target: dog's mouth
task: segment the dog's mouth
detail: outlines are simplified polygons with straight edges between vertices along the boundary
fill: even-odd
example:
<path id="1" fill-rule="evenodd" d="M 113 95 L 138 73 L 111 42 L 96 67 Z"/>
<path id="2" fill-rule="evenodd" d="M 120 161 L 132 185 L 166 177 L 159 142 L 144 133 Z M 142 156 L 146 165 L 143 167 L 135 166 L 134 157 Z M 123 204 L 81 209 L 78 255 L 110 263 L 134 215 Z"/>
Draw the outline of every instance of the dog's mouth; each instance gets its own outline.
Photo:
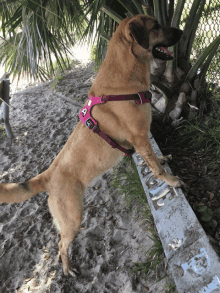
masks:
<path id="1" fill-rule="evenodd" d="M 157 58 L 163 60 L 173 60 L 174 58 L 174 53 L 169 51 L 167 47 L 157 45 L 153 47 L 152 52 L 154 58 Z"/>

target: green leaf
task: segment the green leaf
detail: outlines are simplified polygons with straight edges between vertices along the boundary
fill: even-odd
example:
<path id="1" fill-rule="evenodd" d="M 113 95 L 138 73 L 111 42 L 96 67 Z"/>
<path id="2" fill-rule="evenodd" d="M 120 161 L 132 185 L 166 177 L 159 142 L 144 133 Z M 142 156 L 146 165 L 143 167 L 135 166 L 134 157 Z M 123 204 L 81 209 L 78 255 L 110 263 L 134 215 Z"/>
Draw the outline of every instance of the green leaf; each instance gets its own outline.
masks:
<path id="1" fill-rule="evenodd" d="M 195 21 L 195 17 L 197 13 L 198 7 L 199 9 L 200 4 L 203 5 L 203 2 L 207 0 L 194 0 L 185 26 L 184 30 L 183 35 L 179 43 L 179 55 L 182 56 L 186 56 L 186 53 L 188 44 L 192 30 L 194 25 L 196 25 Z M 199 19 L 196 20 L 199 21 Z"/>
<path id="2" fill-rule="evenodd" d="M 201 220 L 205 222 L 209 222 L 211 220 L 212 216 L 208 215 L 204 215 L 206 216 L 201 217 Z"/>
<path id="3" fill-rule="evenodd" d="M 172 27 L 179 28 L 179 25 L 182 14 L 183 8 L 184 8 L 185 0 L 179 0 L 177 3 L 176 8 L 174 12 L 174 13 L 171 25 Z"/>
<path id="4" fill-rule="evenodd" d="M 220 44 L 220 37 L 218 36 L 203 52 L 197 60 L 193 67 L 191 68 L 186 77 L 186 81 L 190 82 L 192 85 L 192 83 L 194 79 L 197 74 L 198 70 L 202 64 L 209 54 L 213 54 L 213 50 L 215 53 L 217 49 L 219 44 Z"/>
<path id="5" fill-rule="evenodd" d="M 207 211 L 207 215 L 211 215 L 212 216 L 213 215 L 213 211 L 209 208 Z"/>
<path id="6" fill-rule="evenodd" d="M 107 35 L 101 34 L 101 37 L 108 42 L 110 41 L 111 37 L 110 37 Z"/>
<path id="7" fill-rule="evenodd" d="M 135 15 L 139 13 L 136 7 L 130 3 L 128 2 L 130 1 L 124 0 L 117 0 L 131 15 Z"/>
<path id="8" fill-rule="evenodd" d="M 137 0 L 131 0 L 137 9 L 139 14 L 144 14 L 144 11 L 142 6 L 141 1 Z"/>
<path id="9" fill-rule="evenodd" d="M 162 24 L 165 26 L 168 25 L 168 12 L 167 10 L 168 4 L 167 0 L 160 0 L 160 12 L 162 20 Z"/>
<path id="10" fill-rule="evenodd" d="M 154 3 L 153 5 L 154 0 L 145 0 L 145 2 L 148 6 L 149 4 L 149 6 L 153 11 Z"/>
<path id="11" fill-rule="evenodd" d="M 142 5 L 143 9 L 145 15 L 148 15 L 153 17 L 153 12 L 152 8 L 148 5 Z"/>
<path id="12" fill-rule="evenodd" d="M 160 24 L 164 25 L 163 18 L 161 12 L 162 14 L 161 9 L 162 9 L 161 6 L 161 0 L 154 0 L 154 13 L 155 17 L 158 21 Z"/>
<path id="13" fill-rule="evenodd" d="M 200 78 L 200 80 L 201 84 L 204 80 L 210 64 L 214 56 L 215 55 L 220 43 L 219 41 L 219 44 L 218 42 L 214 48 L 213 46 L 213 50 L 210 53 L 206 61 L 205 61 L 199 76 Z"/>
<path id="14" fill-rule="evenodd" d="M 190 57 L 192 50 L 193 43 L 195 39 L 196 31 L 198 27 L 199 22 L 203 11 L 204 11 L 204 6 L 206 2 L 206 0 L 203 0 L 199 8 L 198 12 L 197 12 L 193 22 L 192 27 L 191 33 L 188 42 L 188 47 L 187 45 L 186 55 L 187 61 L 189 64 L 190 60 Z"/>
<path id="15" fill-rule="evenodd" d="M 205 206 L 201 206 L 197 208 L 198 213 L 199 212 L 203 212 L 207 210 L 207 207 Z"/>
<path id="16" fill-rule="evenodd" d="M 12 1 L 6 1 L 1 1 L 0 10 L 0 20 L 2 24 L 3 37 L 4 41 L 0 46 L 1 50 L 0 60 L 0 63 L 4 64 L 9 70 L 13 76 L 18 75 L 18 76 L 26 74 L 34 77 L 45 78 L 47 74 L 53 74 L 54 71 L 52 59 L 52 55 L 54 55 L 60 68 L 64 69 L 69 62 L 67 57 L 69 45 L 73 46 L 76 38 L 81 37 L 82 29 L 87 21 L 79 1 L 55 0 L 51 1 L 47 0 L 43 1 L 30 0 L 20 1 L 16 0 Z M 74 37 L 71 35 L 74 31 Z"/>
<path id="17" fill-rule="evenodd" d="M 217 221 L 213 219 L 212 219 L 210 224 L 213 229 L 215 229 L 217 226 Z"/>
<path id="18" fill-rule="evenodd" d="M 107 5 L 103 6 L 101 10 L 111 17 L 113 19 L 118 23 L 120 23 L 123 19 L 120 15 L 107 6 L 105 6 Z"/>
<path id="19" fill-rule="evenodd" d="M 171 26 L 172 19 L 174 15 L 174 0 L 170 0 L 168 14 L 168 21 L 167 25 L 170 26 Z"/>

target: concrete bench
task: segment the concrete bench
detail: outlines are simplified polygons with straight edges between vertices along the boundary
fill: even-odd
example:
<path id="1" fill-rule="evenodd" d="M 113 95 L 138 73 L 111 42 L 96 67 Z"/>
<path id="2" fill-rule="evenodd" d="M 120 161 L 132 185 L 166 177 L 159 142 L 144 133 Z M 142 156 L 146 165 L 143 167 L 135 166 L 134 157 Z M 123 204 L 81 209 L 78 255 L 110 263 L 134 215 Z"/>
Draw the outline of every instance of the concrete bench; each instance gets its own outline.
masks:
<path id="1" fill-rule="evenodd" d="M 143 159 L 138 153 L 134 153 L 133 158 L 135 163 L 152 212 L 157 230 L 163 246 L 165 254 L 172 272 L 173 277 L 175 281 L 177 289 L 179 293 L 209 293 L 220 292 L 220 263 L 219 258 L 210 244 L 207 236 L 180 188 L 173 188 L 169 186 L 161 180 L 155 178 Z M 151 134 L 150 136 L 152 145 L 157 156 L 163 155 Z M 163 168 L 170 174 L 172 174 L 167 162 Z"/>

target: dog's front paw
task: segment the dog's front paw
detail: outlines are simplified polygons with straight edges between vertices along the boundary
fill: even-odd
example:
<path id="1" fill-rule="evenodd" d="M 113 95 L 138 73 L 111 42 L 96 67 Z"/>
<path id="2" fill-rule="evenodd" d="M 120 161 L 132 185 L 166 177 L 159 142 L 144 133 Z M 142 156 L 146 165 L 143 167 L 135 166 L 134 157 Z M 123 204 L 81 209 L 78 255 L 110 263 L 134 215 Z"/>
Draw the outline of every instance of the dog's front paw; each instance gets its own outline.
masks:
<path id="1" fill-rule="evenodd" d="M 165 163 L 170 161 L 171 159 L 172 161 L 172 155 L 170 154 L 171 155 L 162 156 L 164 155 L 160 156 L 157 157 L 161 165 L 165 164 Z"/>
<path id="2" fill-rule="evenodd" d="M 186 185 L 180 178 L 176 176 L 170 175 L 166 173 L 167 174 L 162 177 L 164 178 L 161 178 L 162 180 L 166 182 L 169 186 L 176 187 L 186 186 Z"/>

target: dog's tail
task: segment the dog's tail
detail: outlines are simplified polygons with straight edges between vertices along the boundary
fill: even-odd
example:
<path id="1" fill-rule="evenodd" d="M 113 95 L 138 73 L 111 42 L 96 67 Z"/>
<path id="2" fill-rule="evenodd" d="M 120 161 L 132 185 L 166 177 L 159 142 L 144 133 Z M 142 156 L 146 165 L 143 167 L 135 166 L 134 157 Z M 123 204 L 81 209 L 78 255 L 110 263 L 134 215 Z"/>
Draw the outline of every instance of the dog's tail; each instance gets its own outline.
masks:
<path id="1" fill-rule="evenodd" d="M 37 194 L 46 190 L 45 179 L 45 172 L 42 173 L 24 183 L 4 183 L 0 184 L 0 203 L 16 203 L 24 201 L 31 198 L 32 197 Z"/>

